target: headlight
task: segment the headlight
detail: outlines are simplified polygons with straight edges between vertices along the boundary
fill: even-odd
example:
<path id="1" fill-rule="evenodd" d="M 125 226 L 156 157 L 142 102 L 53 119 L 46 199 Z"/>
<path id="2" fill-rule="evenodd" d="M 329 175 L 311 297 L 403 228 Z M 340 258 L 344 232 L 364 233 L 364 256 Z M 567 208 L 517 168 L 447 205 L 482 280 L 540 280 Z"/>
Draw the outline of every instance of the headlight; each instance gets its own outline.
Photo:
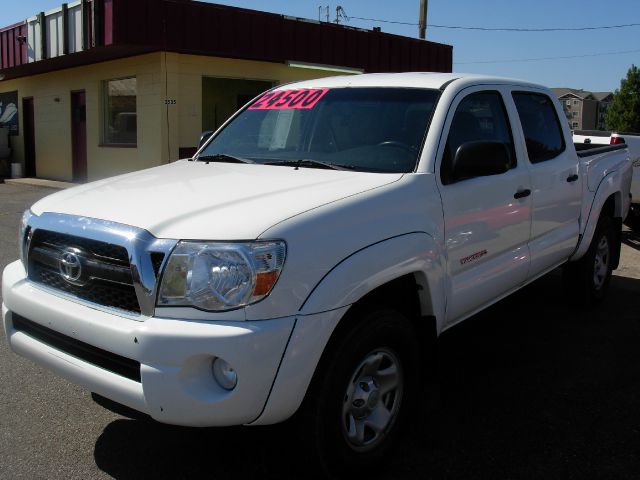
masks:
<path id="1" fill-rule="evenodd" d="M 18 245 L 20 258 L 26 270 L 27 253 L 28 243 L 31 233 L 28 224 L 30 219 L 32 215 L 29 209 L 23 213 L 19 228 Z"/>
<path id="2" fill-rule="evenodd" d="M 225 243 L 181 241 L 173 251 L 164 270 L 161 286 L 157 302 L 158 306 L 192 306 L 206 310 L 217 311 L 229 310 L 254 303 L 262 299 L 270 293 L 278 278 L 285 260 L 286 250 L 285 242 L 279 241 L 243 243 Z"/>

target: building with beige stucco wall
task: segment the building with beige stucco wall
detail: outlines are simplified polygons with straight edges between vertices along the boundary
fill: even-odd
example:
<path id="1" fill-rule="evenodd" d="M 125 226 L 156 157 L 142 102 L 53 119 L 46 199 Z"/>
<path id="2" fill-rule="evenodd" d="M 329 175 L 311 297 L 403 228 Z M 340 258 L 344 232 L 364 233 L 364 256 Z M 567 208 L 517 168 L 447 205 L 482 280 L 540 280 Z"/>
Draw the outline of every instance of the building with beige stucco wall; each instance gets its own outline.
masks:
<path id="1" fill-rule="evenodd" d="M 0 58 L 0 95 L 14 95 L 18 103 L 16 130 L 10 138 L 12 151 L 11 162 L 20 163 L 26 175 L 68 181 L 93 180 L 167 163 L 194 154 L 202 131 L 216 129 L 239 108 L 256 95 L 277 84 L 344 73 L 414 70 L 451 71 L 451 47 L 409 38 L 284 17 L 279 15 L 182 0 L 149 0 L 145 2 L 127 2 L 123 0 L 82 0 L 43 13 L 0 31 L 0 52 L 13 52 Z M 141 32 L 132 26 L 132 18 L 155 18 L 155 23 L 148 23 Z M 344 52 L 344 44 L 361 50 Z M 216 34 L 206 32 L 209 25 L 217 27 Z M 187 18 L 198 19 L 196 24 L 185 22 Z"/>

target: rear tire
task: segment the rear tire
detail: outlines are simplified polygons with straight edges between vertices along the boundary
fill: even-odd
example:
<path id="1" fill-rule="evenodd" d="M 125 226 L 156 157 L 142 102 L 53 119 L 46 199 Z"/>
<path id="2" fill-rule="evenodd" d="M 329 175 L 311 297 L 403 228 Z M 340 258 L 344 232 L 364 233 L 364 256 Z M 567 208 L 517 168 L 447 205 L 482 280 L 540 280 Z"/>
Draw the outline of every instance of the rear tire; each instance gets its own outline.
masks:
<path id="1" fill-rule="evenodd" d="M 411 420 L 419 387 L 419 351 L 413 326 L 403 315 L 389 308 L 359 313 L 356 323 L 348 331 L 344 331 L 336 343 L 330 346 L 306 398 L 300 422 L 304 439 L 314 441 L 312 453 L 329 476 L 339 476 L 373 470 L 397 443 L 399 438 Z"/>
<path id="2" fill-rule="evenodd" d="M 571 293 L 578 297 L 584 305 L 593 305 L 601 302 L 606 296 L 608 290 L 613 269 L 616 236 L 613 221 L 610 217 L 600 216 L 589 248 L 581 259 L 575 262 L 571 262 L 564 266 L 563 277 L 565 285 Z"/>

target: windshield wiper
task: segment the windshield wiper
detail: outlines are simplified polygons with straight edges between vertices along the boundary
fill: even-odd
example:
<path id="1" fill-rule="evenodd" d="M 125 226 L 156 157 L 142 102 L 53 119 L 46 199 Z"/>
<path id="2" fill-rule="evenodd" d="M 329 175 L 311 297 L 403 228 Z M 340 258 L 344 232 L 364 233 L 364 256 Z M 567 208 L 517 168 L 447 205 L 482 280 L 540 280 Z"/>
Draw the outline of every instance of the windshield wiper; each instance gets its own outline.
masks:
<path id="1" fill-rule="evenodd" d="M 255 164 L 256 162 L 250 159 L 246 158 L 239 157 L 227 154 L 221 153 L 211 155 L 202 155 L 198 157 L 198 161 L 203 161 L 207 163 L 211 162 L 232 163 L 238 163 Z"/>
<path id="2" fill-rule="evenodd" d="M 296 170 L 301 167 L 312 168 L 320 168 L 336 170 L 350 170 L 356 167 L 333 164 L 328 162 L 316 160 L 308 159 L 301 159 L 299 160 L 286 160 L 270 161 L 265 163 L 268 165 L 275 165 L 294 166 Z"/>

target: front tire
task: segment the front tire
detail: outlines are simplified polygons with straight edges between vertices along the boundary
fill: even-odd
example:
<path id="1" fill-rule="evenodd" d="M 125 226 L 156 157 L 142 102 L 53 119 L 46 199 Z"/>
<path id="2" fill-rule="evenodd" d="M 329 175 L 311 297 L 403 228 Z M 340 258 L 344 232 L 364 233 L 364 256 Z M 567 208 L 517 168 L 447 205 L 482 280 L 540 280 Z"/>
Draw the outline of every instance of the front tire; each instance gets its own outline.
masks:
<path id="1" fill-rule="evenodd" d="M 396 444 L 410 419 L 419 384 L 419 352 L 412 325 L 404 316 L 394 310 L 382 309 L 359 314 L 355 324 L 347 331 L 338 332 L 342 335 L 330 348 L 305 402 L 306 414 L 303 418 L 304 426 L 312 431 L 306 434 L 315 439 L 314 454 L 329 475 L 340 475 L 374 469 Z"/>
<path id="2" fill-rule="evenodd" d="M 563 274 L 565 284 L 571 293 L 576 295 L 587 305 L 597 304 L 605 298 L 608 291 L 613 269 L 615 245 L 616 238 L 613 221 L 610 217 L 602 216 L 598 221 L 593 238 L 588 250 L 580 260 L 567 264 L 564 269 Z"/>

